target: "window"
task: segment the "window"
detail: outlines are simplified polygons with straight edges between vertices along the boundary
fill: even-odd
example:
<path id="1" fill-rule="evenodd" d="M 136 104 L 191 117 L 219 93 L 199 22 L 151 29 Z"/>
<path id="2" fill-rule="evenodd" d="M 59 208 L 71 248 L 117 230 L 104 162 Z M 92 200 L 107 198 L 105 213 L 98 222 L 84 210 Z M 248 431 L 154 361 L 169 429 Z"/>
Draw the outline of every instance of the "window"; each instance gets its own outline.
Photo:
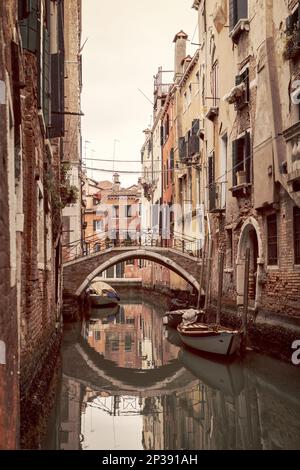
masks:
<path id="1" fill-rule="evenodd" d="M 243 19 L 247 19 L 248 17 L 248 0 L 229 0 L 229 9 L 230 27 L 230 31 L 232 31 L 240 20 Z"/>
<path id="2" fill-rule="evenodd" d="M 233 182 L 232 180 L 233 187 L 238 186 L 242 184 L 246 184 L 251 182 L 251 144 L 250 133 L 246 131 L 246 134 L 232 143 L 232 168 Z"/>
<path id="3" fill-rule="evenodd" d="M 98 341 L 96 342 L 100 341 L 101 337 L 101 332 L 99 331 L 94 331 L 94 337 L 95 341 Z"/>
<path id="4" fill-rule="evenodd" d="M 125 350 L 126 352 L 130 352 L 132 349 L 132 342 L 133 344 L 132 336 L 130 334 L 126 334 L 125 337 Z"/>
<path id="5" fill-rule="evenodd" d="M 295 263 L 296 265 L 300 265 L 300 208 L 298 207 L 294 207 L 293 219 L 294 231 L 294 251 Z"/>
<path id="6" fill-rule="evenodd" d="M 218 61 L 216 61 L 213 66 L 212 68 L 211 75 L 211 91 L 213 100 L 212 101 L 212 106 L 214 107 L 218 107 L 218 93 L 219 95 L 218 88 L 218 78 L 219 70 Z"/>
<path id="7" fill-rule="evenodd" d="M 268 253 L 268 265 L 271 266 L 276 266 L 278 263 L 278 248 L 277 225 L 277 214 L 273 214 L 267 217 L 267 231 Z"/>
<path id="8" fill-rule="evenodd" d="M 200 74 L 199 70 L 196 74 L 196 88 L 195 95 L 197 95 L 199 93 L 200 89 Z"/>
<path id="9" fill-rule="evenodd" d="M 187 100 L 187 104 L 189 107 L 192 101 L 192 84 L 189 84 L 188 91 Z"/>
<path id="10" fill-rule="evenodd" d="M 100 233 L 98 232 L 103 232 L 104 228 L 104 225 L 103 220 L 94 220 L 93 223 L 93 228 L 94 232 Z"/>
<path id="11" fill-rule="evenodd" d="M 133 216 L 132 211 L 132 207 L 133 206 L 130 205 L 126 206 L 126 217 L 129 218 Z"/>
<path id="12" fill-rule="evenodd" d="M 230 269 L 233 267 L 233 233 L 232 229 L 227 229 L 229 230 L 226 230 L 227 235 L 226 258 L 226 267 Z"/>
<path id="13" fill-rule="evenodd" d="M 39 268 L 42 269 L 44 268 L 45 257 L 44 248 L 45 222 L 44 224 L 44 204 L 43 191 L 42 186 L 38 185 L 37 190 L 37 210 L 38 208 L 37 215 L 37 238 L 38 244 L 37 242 L 38 250 L 38 258 Z"/>
<path id="14" fill-rule="evenodd" d="M 114 205 L 113 208 L 113 218 L 119 218 L 119 205 Z"/>
<path id="15" fill-rule="evenodd" d="M 210 211 L 215 209 L 216 201 L 216 195 L 215 174 L 215 156 L 213 152 L 209 157 L 208 160 L 208 180 L 209 200 L 209 209 Z"/>

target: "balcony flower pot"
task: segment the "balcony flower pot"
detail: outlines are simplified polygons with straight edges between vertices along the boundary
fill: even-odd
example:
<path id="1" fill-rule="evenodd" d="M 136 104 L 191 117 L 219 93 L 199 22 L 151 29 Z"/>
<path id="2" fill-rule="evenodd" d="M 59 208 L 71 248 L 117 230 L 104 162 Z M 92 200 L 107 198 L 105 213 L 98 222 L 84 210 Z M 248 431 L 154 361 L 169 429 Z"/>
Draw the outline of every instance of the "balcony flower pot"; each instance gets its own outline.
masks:
<path id="1" fill-rule="evenodd" d="M 300 56 L 300 40 L 299 42 L 300 36 L 299 32 L 296 28 L 293 32 L 286 35 L 284 50 L 283 55 L 284 60 L 291 60 L 295 59 Z"/>
<path id="2" fill-rule="evenodd" d="M 238 171 L 236 175 L 237 175 L 237 185 L 239 186 L 247 183 L 247 172 L 245 171 Z"/>

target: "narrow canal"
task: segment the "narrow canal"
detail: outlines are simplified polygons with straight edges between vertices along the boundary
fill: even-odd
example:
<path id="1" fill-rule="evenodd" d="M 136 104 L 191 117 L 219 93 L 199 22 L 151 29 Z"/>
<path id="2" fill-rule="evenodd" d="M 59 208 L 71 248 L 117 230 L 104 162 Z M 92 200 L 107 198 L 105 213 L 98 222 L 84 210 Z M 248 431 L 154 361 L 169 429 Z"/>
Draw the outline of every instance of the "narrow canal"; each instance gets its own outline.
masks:
<path id="1" fill-rule="evenodd" d="M 162 324 L 163 306 L 156 300 L 154 304 L 150 296 L 137 294 L 122 301 L 120 308 L 88 312 L 83 323 L 66 325 L 62 350 L 62 371 L 55 404 L 48 423 L 43 449 L 121 450 L 138 449 L 152 450 L 207 449 L 300 449 L 300 384 L 299 369 L 288 364 L 254 353 L 249 353 L 243 364 L 237 358 L 233 363 L 215 362 L 185 349 L 182 345 L 176 331 L 164 329 Z"/>

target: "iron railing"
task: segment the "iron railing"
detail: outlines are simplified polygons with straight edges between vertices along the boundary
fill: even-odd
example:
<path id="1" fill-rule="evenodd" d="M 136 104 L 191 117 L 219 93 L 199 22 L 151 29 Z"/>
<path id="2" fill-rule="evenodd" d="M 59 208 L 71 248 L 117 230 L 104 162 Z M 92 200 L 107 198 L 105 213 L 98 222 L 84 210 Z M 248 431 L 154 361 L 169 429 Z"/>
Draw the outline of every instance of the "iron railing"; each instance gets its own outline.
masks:
<path id="1" fill-rule="evenodd" d="M 84 239 L 80 239 L 62 246 L 63 252 L 63 259 L 64 263 L 88 256 L 92 254 L 99 253 L 111 248 L 122 247 L 160 247 L 174 249 L 183 253 L 187 254 L 192 257 L 201 257 L 202 253 L 202 247 L 201 240 L 192 237 L 179 235 L 175 233 L 166 240 L 160 233 L 159 235 L 155 234 L 151 231 L 145 231 L 137 239 L 129 238 L 120 239 L 120 238 L 112 239 L 108 237 L 109 233 L 94 234 Z"/>

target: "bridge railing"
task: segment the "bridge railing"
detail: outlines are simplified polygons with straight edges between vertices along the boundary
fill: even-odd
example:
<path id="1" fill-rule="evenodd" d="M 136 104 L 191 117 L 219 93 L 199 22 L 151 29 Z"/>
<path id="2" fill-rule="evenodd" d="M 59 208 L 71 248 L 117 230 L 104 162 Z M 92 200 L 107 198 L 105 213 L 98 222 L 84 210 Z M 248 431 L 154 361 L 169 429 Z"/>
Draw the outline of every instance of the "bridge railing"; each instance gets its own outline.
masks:
<path id="1" fill-rule="evenodd" d="M 106 232 L 99 234 L 95 234 L 62 246 L 63 252 L 63 262 L 65 263 L 94 254 L 102 252 L 110 248 L 123 247 L 159 247 L 175 249 L 192 257 L 196 257 L 200 258 L 202 254 L 202 243 L 200 239 L 196 239 L 188 236 L 183 236 L 175 233 L 169 238 L 165 238 L 162 234 L 154 235 L 153 232 L 148 231 L 136 237 L 120 238 L 111 239 Z"/>

